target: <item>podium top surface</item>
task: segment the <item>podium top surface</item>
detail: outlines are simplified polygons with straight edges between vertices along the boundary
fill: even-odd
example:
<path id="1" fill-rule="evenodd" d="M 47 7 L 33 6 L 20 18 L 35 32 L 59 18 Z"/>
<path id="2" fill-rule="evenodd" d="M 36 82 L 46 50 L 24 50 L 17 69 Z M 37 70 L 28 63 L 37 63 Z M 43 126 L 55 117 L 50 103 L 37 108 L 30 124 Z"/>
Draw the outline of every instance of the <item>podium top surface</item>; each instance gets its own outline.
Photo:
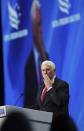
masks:
<path id="1" fill-rule="evenodd" d="M 38 110 L 28 109 L 30 108 L 25 108 L 14 106 L 7 105 L 5 106 L 0 106 L 0 117 L 5 117 L 9 115 L 12 111 L 21 112 L 30 120 L 33 121 L 37 121 L 51 123 L 53 114 L 52 112 L 47 112 Z"/>

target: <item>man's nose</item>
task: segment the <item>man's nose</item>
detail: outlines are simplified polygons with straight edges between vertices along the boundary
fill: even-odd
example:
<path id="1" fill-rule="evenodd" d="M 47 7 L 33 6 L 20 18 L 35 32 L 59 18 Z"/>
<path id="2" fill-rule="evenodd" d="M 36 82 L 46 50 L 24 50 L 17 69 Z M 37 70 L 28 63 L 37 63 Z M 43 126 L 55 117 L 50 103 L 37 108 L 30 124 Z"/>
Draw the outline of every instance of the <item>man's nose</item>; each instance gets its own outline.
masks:
<path id="1" fill-rule="evenodd" d="M 44 74 L 47 74 L 47 71 L 45 69 Z"/>

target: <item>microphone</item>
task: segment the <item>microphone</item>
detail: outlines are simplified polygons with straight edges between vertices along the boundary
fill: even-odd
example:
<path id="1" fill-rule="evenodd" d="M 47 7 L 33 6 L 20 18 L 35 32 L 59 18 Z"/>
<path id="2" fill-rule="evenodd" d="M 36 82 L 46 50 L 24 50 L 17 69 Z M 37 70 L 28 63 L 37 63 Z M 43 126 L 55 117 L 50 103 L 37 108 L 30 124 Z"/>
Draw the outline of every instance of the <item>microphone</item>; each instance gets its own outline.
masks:
<path id="1" fill-rule="evenodd" d="M 14 103 L 15 107 L 23 96 L 24 94 L 25 93 L 21 93 L 16 100 L 15 105 Z"/>

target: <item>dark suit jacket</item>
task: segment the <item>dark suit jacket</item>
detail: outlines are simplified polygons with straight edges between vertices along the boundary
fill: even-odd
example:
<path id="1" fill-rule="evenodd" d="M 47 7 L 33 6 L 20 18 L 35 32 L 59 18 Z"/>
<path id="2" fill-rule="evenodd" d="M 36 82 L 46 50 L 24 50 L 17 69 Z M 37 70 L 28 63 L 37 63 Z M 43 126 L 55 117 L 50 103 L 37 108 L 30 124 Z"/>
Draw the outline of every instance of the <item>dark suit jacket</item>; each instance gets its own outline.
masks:
<path id="1" fill-rule="evenodd" d="M 44 102 L 42 103 L 40 98 L 41 96 L 42 91 L 45 86 L 44 83 L 42 85 L 38 93 L 37 100 L 37 101 L 36 105 L 33 106 L 35 110 L 36 109 L 46 111 L 56 113 L 54 114 L 58 115 L 62 113 L 64 114 L 68 114 L 68 110 L 69 96 L 69 87 L 68 83 L 64 82 L 66 81 L 60 80 L 60 79 L 56 77 L 55 80 L 54 85 L 53 83 L 53 88 L 48 91 L 45 98 Z"/>

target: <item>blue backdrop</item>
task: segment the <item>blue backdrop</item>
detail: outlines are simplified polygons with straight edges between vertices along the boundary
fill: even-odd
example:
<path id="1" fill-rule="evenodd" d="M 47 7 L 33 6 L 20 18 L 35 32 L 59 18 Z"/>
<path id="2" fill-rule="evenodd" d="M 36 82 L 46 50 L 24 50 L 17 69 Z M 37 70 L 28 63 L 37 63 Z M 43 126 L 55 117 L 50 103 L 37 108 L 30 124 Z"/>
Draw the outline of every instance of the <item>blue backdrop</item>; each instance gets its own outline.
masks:
<path id="1" fill-rule="evenodd" d="M 84 105 L 83 101 L 84 97 L 83 92 L 84 94 L 84 82 L 83 78 L 84 72 L 84 64 L 83 60 L 84 50 L 84 38 L 83 34 L 84 26 L 84 1 L 82 0 L 52 0 L 40 0 L 41 10 L 42 16 L 43 36 L 44 44 L 45 48 L 49 55 L 50 59 L 54 62 L 55 62 L 57 69 L 57 75 L 68 82 L 70 86 L 70 96 L 69 111 L 71 115 L 74 119 L 78 126 L 79 130 L 79 131 L 83 131 L 84 129 Z M 30 15 L 31 3 L 32 5 L 32 0 L 2 0 L 2 20 L 3 42 L 3 50 L 4 72 L 4 77 L 5 93 L 4 91 L 5 97 L 5 104 L 21 106 L 23 106 L 24 100 L 24 95 L 22 95 L 24 92 L 24 85 L 25 79 L 24 75 L 25 65 L 27 59 L 32 49 L 32 35 L 31 28 Z M 20 98 L 19 100 L 20 96 L 22 96 L 21 99 Z"/>

